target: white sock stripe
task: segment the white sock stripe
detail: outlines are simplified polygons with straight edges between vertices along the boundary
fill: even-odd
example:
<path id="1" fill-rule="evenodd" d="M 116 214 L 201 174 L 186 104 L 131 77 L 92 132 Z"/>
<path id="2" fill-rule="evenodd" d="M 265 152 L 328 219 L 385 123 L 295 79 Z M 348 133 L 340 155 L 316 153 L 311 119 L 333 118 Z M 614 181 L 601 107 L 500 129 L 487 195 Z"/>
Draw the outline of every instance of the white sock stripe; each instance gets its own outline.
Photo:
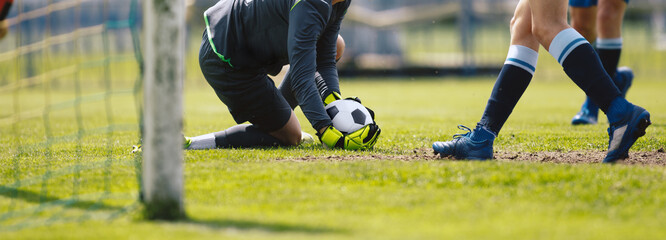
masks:
<path id="1" fill-rule="evenodd" d="M 521 68 L 527 71 L 531 74 L 534 75 L 538 58 L 538 53 L 530 48 L 524 46 L 518 45 L 511 45 L 508 52 L 506 62 L 505 60 L 504 64 L 508 64 L 516 66 Z"/>
<path id="2" fill-rule="evenodd" d="M 556 35 L 552 41 L 549 47 L 549 52 L 561 65 L 570 53 L 577 47 L 583 44 L 589 43 L 582 35 L 572 28 L 567 28 Z"/>
<path id="3" fill-rule="evenodd" d="M 207 134 L 191 138 L 191 143 L 189 149 L 194 150 L 208 149 L 212 149 L 216 148 L 215 137 L 214 133 L 209 133 L 211 134 Z"/>
<path id="4" fill-rule="evenodd" d="M 621 38 L 607 38 L 609 39 L 598 38 L 596 41 L 596 47 L 599 49 L 621 49 L 623 44 L 623 39 Z"/>

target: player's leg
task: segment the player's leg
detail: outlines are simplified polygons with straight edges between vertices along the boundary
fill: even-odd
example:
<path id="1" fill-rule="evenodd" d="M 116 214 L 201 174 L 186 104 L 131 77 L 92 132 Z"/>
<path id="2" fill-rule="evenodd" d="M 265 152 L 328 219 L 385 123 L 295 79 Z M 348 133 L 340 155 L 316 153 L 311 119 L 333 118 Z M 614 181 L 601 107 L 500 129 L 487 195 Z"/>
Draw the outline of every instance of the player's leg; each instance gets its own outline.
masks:
<path id="1" fill-rule="evenodd" d="M 623 41 L 621 32 L 624 15 L 627 5 L 628 0 L 599 0 L 599 8 L 597 17 L 598 27 L 597 51 L 601 61 L 608 74 L 612 77 L 614 82 L 624 96 L 631 85 L 633 80 L 633 72 L 628 67 L 618 68 L 619 61 L 623 44 Z"/>
<path id="2" fill-rule="evenodd" d="M 460 135 L 452 141 L 444 142 L 434 142 L 433 147 L 434 151 L 442 156 L 452 156 L 462 159 L 491 159 L 493 155 L 492 145 L 494 140 L 529 84 L 535 71 L 538 55 L 539 44 L 532 34 L 532 17 L 528 1 L 523 0 L 519 2 L 510 24 L 511 36 L 511 46 L 505 62 L 495 84 L 482 117 L 476 128 L 472 131 L 463 126 L 459 128 L 471 131 L 464 135 Z"/>
<path id="3" fill-rule="evenodd" d="M 597 38 L 597 0 L 569 0 L 570 12 L 571 19 L 570 17 L 571 26 L 593 45 Z M 576 125 L 583 124 L 596 124 L 598 117 L 598 107 L 587 96 L 585 101 L 581 107 L 580 111 L 572 118 L 572 124 Z"/>
<path id="4" fill-rule="evenodd" d="M 569 0 L 570 22 L 572 27 L 577 31 L 591 43 L 595 43 L 597 36 L 597 8 L 596 4 L 597 0 Z"/>
<path id="5" fill-rule="evenodd" d="M 272 80 L 264 72 L 242 71 L 237 71 L 222 63 L 211 49 L 204 32 L 204 39 L 201 44 L 200 57 L 200 66 L 204 76 L 219 98 L 228 108 L 235 121 L 241 123 L 248 121 L 253 124 L 237 125 L 223 131 L 212 133 L 190 138 L 188 149 L 201 149 L 243 147 L 252 147 L 286 145 L 298 145 L 301 137 L 300 125 L 291 108 L 276 88 Z"/>
<path id="6" fill-rule="evenodd" d="M 274 131 L 269 132 L 270 135 L 280 140 L 284 144 L 292 146 L 296 146 L 300 144 L 302 139 L 302 133 L 300 124 L 293 110 L 289 112 L 290 114 L 289 118 L 286 124 L 285 124 L 280 128 Z"/>
<path id="7" fill-rule="evenodd" d="M 515 12 L 510 25 L 511 33 L 511 45 L 504 64 L 497 79 L 486 107 L 481 120 L 479 124 L 489 129 L 496 135 L 498 134 L 532 79 L 537 64 L 539 43 L 532 33 L 532 16 L 530 7 L 527 1 L 520 1 Z"/>
<path id="8" fill-rule="evenodd" d="M 242 94 L 248 97 L 231 94 L 223 95 L 224 91 L 216 91 L 221 100 L 226 104 L 230 111 L 236 122 L 240 123 L 248 121 L 252 124 L 242 124 L 231 127 L 223 131 L 190 138 L 191 142 L 188 149 L 232 148 L 239 147 L 295 146 L 299 144 L 301 139 L 301 130 L 300 125 L 293 111 L 275 88 L 271 89 L 268 86 L 263 89 L 256 88 Z"/>
<path id="9" fill-rule="evenodd" d="M 612 162 L 627 157 L 628 150 L 639 137 L 645 134 L 645 130 L 650 123 L 649 114 L 646 110 L 627 102 L 604 69 L 594 49 L 583 37 L 566 23 L 566 0 L 529 0 L 533 16 L 533 32 L 539 41 L 562 66 L 567 75 L 606 113 L 610 126 L 610 133 L 609 150 L 604 162 Z"/>

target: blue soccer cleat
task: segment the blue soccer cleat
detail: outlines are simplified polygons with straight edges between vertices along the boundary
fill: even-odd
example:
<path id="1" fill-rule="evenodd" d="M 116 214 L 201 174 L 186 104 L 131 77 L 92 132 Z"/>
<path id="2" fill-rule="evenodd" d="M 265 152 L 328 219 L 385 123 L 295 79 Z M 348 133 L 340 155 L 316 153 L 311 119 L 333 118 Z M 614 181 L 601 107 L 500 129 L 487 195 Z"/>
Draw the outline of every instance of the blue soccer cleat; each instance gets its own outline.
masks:
<path id="1" fill-rule="evenodd" d="M 477 126 L 477 128 L 473 131 L 469 128 L 460 124 L 457 128 L 468 131 L 467 133 L 461 134 L 456 134 L 453 136 L 453 140 L 445 142 L 436 142 L 432 144 L 435 154 L 440 154 L 441 157 L 445 157 L 452 156 L 457 159 L 484 160 L 493 159 L 493 144 L 494 134 L 482 127 Z M 493 138 L 477 141 L 472 139 L 472 135 L 477 132 L 481 133 L 479 135 L 493 136 Z"/>
<path id="2" fill-rule="evenodd" d="M 597 116 L 592 114 L 591 110 L 589 108 L 585 107 L 585 103 L 584 105 L 581 109 L 572 119 L 571 124 L 574 125 L 592 125 L 597 123 Z M 594 111 L 598 111 L 598 108 L 595 108 Z"/>
<path id="3" fill-rule="evenodd" d="M 623 97 L 626 97 L 626 94 L 628 90 L 631 86 L 633 82 L 634 76 L 633 70 L 628 67 L 624 66 L 619 68 L 618 67 L 614 80 L 613 78 L 614 82 L 622 94 Z"/>
<path id="4" fill-rule="evenodd" d="M 628 158 L 628 151 L 638 138 L 644 135 L 647 127 L 651 124 L 650 117 L 650 113 L 646 110 L 638 106 L 634 105 L 630 116 L 617 123 L 613 124 L 608 128 L 609 138 L 609 145 L 608 152 L 603 161 L 605 163 L 613 163 L 618 160 Z"/>

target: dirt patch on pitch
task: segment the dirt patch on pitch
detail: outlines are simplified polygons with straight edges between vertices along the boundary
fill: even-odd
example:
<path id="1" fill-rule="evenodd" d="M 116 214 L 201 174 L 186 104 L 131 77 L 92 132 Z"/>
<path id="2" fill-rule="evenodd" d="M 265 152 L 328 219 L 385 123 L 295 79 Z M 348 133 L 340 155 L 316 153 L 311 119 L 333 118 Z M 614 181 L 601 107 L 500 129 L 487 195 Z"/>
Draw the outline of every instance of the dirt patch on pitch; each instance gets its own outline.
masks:
<path id="1" fill-rule="evenodd" d="M 364 154 L 340 155 L 318 156 L 311 156 L 297 157 L 285 159 L 276 159 L 279 161 L 346 161 L 369 160 L 388 160 L 411 161 L 434 160 L 441 159 L 432 153 L 432 149 L 414 149 L 411 154 Z"/>
<path id="2" fill-rule="evenodd" d="M 495 160 L 499 161 L 516 162 L 534 162 L 551 163 L 574 164 L 594 164 L 601 163 L 606 154 L 606 151 L 582 151 L 560 152 L 533 152 L 535 153 L 521 152 L 496 151 L 494 154 Z M 388 160 L 411 161 L 436 160 L 456 160 L 451 158 L 441 158 L 433 153 L 432 149 L 428 148 L 422 148 L 420 149 L 414 149 L 411 154 L 369 154 L 347 155 L 313 156 L 308 156 L 283 159 L 276 159 L 279 161 L 347 161 L 370 160 Z M 656 151 L 644 152 L 630 152 L 629 158 L 617 162 L 617 164 L 638 165 L 651 165 L 666 166 L 666 152 L 663 148 Z"/>
<path id="3" fill-rule="evenodd" d="M 601 163 L 603 159 L 606 155 L 606 151 L 582 151 L 560 152 L 537 152 L 533 153 L 507 152 L 500 151 L 495 153 L 495 158 L 500 161 L 513 161 L 536 162 L 556 163 L 575 164 L 590 164 Z M 657 151 L 647 152 L 630 152 L 629 158 L 617 162 L 617 164 L 640 165 L 655 165 L 666 166 L 666 152 L 662 149 Z"/>

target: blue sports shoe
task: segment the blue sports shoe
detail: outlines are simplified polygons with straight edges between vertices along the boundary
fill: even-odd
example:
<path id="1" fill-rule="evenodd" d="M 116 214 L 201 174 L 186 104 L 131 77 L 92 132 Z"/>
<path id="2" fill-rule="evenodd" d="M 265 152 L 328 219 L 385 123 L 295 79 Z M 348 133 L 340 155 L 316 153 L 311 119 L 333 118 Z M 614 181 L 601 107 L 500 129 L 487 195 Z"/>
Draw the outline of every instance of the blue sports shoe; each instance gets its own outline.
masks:
<path id="1" fill-rule="evenodd" d="M 468 133 L 460 134 L 456 134 L 453 136 L 453 140 L 445 142 L 436 142 L 432 144 L 435 154 L 440 154 L 441 157 L 453 156 L 457 159 L 486 160 L 493 158 L 493 142 L 495 134 L 483 127 L 477 126 L 474 131 L 467 127 L 459 124 L 458 128 L 461 130 L 466 130 Z M 478 134 L 482 136 L 493 136 L 490 138 L 486 138 L 482 140 L 472 140 L 472 134 Z"/>
<path id="2" fill-rule="evenodd" d="M 592 114 L 590 109 L 584 104 L 580 111 L 574 116 L 571 122 L 572 125 L 592 125 L 597 123 L 597 116 Z M 598 107 L 595 106 L 594 111 L 598 111 Z M 592 103 L 590 102 L 590 104 L 594 104 Z"/>
<path id="3" fill-rule="evenodd" d="M 616 85 L 622 94 L 623 97 L 626 97 L 626 94 L 628 90 L 631 86 L 633 82 L 634 76 L 633 70 L 628 67 L 624 66 L 619 68 L 618 68 L 614 79 L 613 80 Z"/>
<path id="4" fill-rule="evenodd" d="M 613 124 L 608 128 L 609 138 L 609 146 L 607 155 L 602 162 L 607 163 L 613 163 L 618 160 L 628 158 L 628 151 L 638 138 L 644 135 L 647 127 L 651 124 L 650 117 L 650 113 L 646 110 L 638 106 L 633 105 L 633 109 L 630 115 L 617 123 Z"/>

